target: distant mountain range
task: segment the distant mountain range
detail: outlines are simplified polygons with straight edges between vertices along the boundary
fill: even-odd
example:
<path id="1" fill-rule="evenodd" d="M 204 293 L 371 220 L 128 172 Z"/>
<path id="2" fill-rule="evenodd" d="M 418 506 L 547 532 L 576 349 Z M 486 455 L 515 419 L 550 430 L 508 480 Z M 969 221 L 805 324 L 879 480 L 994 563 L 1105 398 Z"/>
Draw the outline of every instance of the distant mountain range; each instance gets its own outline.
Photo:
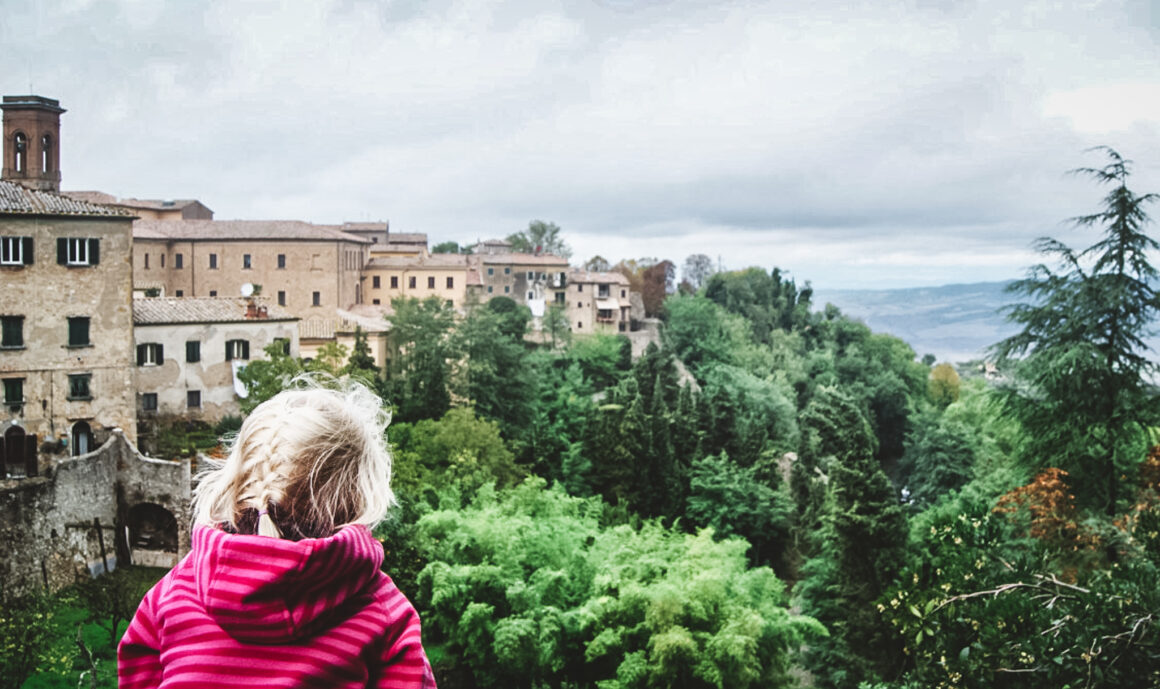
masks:
<path id="1" fill-rule="evenodd" d="M 812 301 L 819 310 L 827 303 L 832 303 L 844 313 L 862 321 L 874 331 L 890 333 L 902 339 L 912 346 L 919 357 L 928 353 L 933 354 L 941 361 L 959 362 L 981 358 L 985 348 L 1017 332 L 1018 328 L 1007 322 L 998 309 L 1015 301 L 1017 297 L 1004 292 L 1009 282 L 968 283 L 932 287 L 880 290 L 816 290 Z"/>

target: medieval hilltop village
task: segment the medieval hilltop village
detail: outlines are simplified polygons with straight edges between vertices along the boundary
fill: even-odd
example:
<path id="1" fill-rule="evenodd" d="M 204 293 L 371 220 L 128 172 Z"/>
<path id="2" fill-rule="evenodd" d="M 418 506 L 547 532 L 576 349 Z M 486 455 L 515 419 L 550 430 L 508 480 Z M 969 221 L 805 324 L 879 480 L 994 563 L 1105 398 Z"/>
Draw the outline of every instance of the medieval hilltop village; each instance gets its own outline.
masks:
<path id="1" fill-rule="evenodd" d="M 328 342 L 352 346 L 356 329 L 363 331 L 380 370 L 390 355 L 390 300 L 400 297 L 438 297 L 459 312 L 501 295 L 531 309 L 531 337 L 543 337 L 547 307 L 557 304 L 574 335 L 615 332 L 629 335 L 637 354 L 656 333 L 655 324 L 645 320 L 642 302 L 622 274 L 574 269 L 566 258 L 543 253 L 517 253 L 503 240 L 480 241 L 470 255 L 430 253 L 425 233 L 391 233 L 388 222 L 321 225 L 301 221 L 215 220 L 211 209 L 198 200 L 129 200 L 98 191 L 61 191 L 60 118 L 65 111 L 55 99 L 32 95 L 3 97 L 3 164 L 0 179 L 0 278 L 5 296 L 0 311 L 0 378 L 4 391 L 0 422 L 0 498 L 3 593 L 15 595 L 39 588 L 57 590 L 74 582 L 77 575 L 109 570 L 118 562 L 170 566 L 189 549 L 190 461 L 150 458 L 158 419 L 186 418 L 212 423 L 240 412 L 238 370 L 276 341 L 292 356 L 311 358 Z"/>

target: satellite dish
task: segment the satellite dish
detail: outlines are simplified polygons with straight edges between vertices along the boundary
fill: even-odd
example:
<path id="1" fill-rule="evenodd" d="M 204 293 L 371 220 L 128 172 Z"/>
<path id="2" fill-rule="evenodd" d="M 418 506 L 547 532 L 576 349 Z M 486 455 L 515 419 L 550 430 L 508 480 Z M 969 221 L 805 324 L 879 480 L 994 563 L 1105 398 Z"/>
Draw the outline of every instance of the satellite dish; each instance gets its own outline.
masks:
<path id="1" fill-rule="evenodd" d="M 251 297 L 254 293 L 254 285 L 251 283 L 246 283 L 241 286 L 241 295 L 244 297 Z"/>

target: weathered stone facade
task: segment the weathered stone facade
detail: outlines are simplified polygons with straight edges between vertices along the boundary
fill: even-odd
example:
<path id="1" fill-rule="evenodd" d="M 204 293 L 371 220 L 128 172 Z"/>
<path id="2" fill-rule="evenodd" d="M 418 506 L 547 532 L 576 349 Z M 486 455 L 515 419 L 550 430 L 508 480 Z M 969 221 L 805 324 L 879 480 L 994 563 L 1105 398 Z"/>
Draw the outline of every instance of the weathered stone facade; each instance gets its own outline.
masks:
<path id="1" fill-rule="evenodd" d="M 39 589 L 57 590 L 74 583 L 76 578 L 114 568 L 118 562 L 143 560 L 151 564 L 171 565 L 190 548 L 190 461 L 170 462 L 147 458 L 139 454 L 120 431 L 115 431 L 98 450 L 82 456 L 56 461 L 40 477 L 0 481 L 0 592 L 5 596 L 18 595 Z M 154 506 L 153 514 L 169 515 L 173 520 L 165 525 L 170 550 L 151 550 L 133 546 L 141 541 L 140 532 L 149 528 L 129 518 L 143 506 Z"/>
<path id="2" fill-rule="evenodd" d="M 624 275 L 616 272 L 602 272 L 572 271 L 568 276 L 568 286 L 564 300 L 571 329 L 575 334 L 591 334 L 595 333 L 614 334 L 626 333 L 630 330 L 631 320 L 630 283 Z"/>

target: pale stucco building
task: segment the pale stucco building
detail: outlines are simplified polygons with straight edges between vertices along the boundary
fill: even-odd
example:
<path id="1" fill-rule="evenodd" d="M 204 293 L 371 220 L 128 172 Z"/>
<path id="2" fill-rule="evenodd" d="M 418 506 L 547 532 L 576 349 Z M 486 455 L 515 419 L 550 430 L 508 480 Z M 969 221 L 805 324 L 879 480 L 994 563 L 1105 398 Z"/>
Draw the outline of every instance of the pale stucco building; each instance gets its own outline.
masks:
<path id="1" fill-rule="evenodd" d="M 631 302 L 630 283 L 624 275 L 616 272 L 593 272 L 574 270 L 568 274 L 568 285 L 564 299 L 572 332 L 578 334 L 605 333 L 612 334 L 629 332 L 631 325 Z"/>

